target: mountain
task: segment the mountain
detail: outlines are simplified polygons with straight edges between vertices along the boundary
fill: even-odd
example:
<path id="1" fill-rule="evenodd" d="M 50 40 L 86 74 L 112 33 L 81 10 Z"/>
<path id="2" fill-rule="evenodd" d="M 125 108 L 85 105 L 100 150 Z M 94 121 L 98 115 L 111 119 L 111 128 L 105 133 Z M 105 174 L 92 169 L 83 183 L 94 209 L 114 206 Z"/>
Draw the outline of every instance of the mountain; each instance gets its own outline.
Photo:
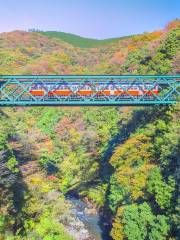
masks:
<path id="1" fill-rule="evenodd" d="M 179 209 L 178 200 L 180 132 L 180 107 L 178 103 L 172 106 L 136 107 L 63 107 L 1 108 L 0 114 L 0 239 L 24 240 L 37 239 L 53 240 L 58 239 L 67 240 L 78 239 L 82 236 L 74 234 L 75 228 L 79 229 L 81 224 L 77 226 L 77 218 L 73 219 L 72 207 L 68 200 L 73 196 L 83 200 L 88 206 L 86 211 L 98 209 L 104 239 L 108 236 L 114 240 L 177 240 L 179 235 Z M 179 40 L 180 32 L 180 20 L 175 20 L 170 23 L 162 30 L 130 37 L 93 48 L 81 48 L 73 46 L 62 39 L 46 36 L 40 32 L 33 32 L 17 31 L 0 34 L 0 74 L 179 74 L 180 48 Z"/>
<path id="2" fill-rule="evenodd" d="M 178 73 L 179 52 L 178 50 L 179 44 L 178 40 L 179 32 L 179 22 L 177 19 L 162 30 L 121 39 L 117 41 L 109 43 L 100 47 L 92 48 L 78 48 L 58 38 L 50 38 L 43 33 L 35 32 L 16 31 L 7 33 L 0 33 L 0 74 L 113 74 L 155 74 Z"/>
<path id="3" fill-rule="evenodd" d="M 74 47 L 85 48 L 94 48 L 106 45 L 112 43 L 114 43 L 122 39 L 125 39 L 131 37 L 131 36 L 124 37 L 118 38 L 114 38 L 99 40 L 98 39 L 86 38 L 73 34 L 63 32 L 51 31 L 36 31 L 50 38 L 54 38 L 59 39 L 68 43 L 74 46 Z"/>

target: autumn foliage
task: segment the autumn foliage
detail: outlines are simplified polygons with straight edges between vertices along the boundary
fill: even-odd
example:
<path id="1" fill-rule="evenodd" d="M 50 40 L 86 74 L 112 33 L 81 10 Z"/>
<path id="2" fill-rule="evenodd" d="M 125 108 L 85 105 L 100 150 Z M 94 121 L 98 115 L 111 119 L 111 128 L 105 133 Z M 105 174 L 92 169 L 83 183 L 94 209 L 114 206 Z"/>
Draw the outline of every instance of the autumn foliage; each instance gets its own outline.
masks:
<path id="1" fill-rule="evenodd" d="M 24 240 L 33 239 L 59 239 L 68 240 L 72 239 L 65 230 L 65 226 L 72 220 L 69 213 L 70 207 L 67 202 L 66 197 L 70 192 L 88 201 L 99 210 L 102 222 L 103 230 L 108 226 L 108 234 L 115 240 L 178 240 L 178 227 L 179 223 L 178 208 L 178 167 L 180 143 L 179 137 L 180 127 L 179 122 L 180 116 L 179 104 L 173 106 L 135 107 L 66 107 L 4 108 L 0 110 L 0 239 Z M 178 74 L 180 57 L 179 32 L 179 20 L 175 20 L 167 25 L 164 29 L 156 31 L 104 42 L 93 48 L 80 48 L 63 41 L 58 37 L 38 32 L 17 31 L 0 34 L 0 74 L 164 74 Z"/>

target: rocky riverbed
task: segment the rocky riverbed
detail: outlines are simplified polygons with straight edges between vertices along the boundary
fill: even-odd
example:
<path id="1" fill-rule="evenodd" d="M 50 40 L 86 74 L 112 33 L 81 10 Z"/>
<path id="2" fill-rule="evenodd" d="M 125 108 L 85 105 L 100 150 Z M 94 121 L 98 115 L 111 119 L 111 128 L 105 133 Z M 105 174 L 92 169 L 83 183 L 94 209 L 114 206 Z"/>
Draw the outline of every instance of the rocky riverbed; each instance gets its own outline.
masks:
<path id="1" fill-rule="evenodd" d="M 66 225 L 66 229 L 69 234 L 74 237 L 75 240 L 102 240 L 104 239 L 100 236 L 102 235 L 102 231 L 99 225 L 100 217 L 97 211 L 93 208 L 87 204 L 80 200 L 73 197 L 68 197 L 67 199 L 70 203 L 71 214 L 69 220 L 68 224 Z"/>

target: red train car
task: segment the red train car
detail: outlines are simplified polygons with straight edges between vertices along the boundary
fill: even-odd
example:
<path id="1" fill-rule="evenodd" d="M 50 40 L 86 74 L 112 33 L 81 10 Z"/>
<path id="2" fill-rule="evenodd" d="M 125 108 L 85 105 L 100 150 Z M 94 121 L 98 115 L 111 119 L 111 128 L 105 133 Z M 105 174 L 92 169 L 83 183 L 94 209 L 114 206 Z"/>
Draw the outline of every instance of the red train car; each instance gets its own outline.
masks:
<path id="1" fill-rule="evenodd" d="M 159 93 L 158 89 L 158 85 L 148 84 L 143 85 L 141 84 L 125 84 L 119 85 L 113 84 L 115 85 L 109 84 L 111 85 L 100 84 L 95 87 L 96 88 L 89 86 L 91 85 L 86 85 L 81 88 L 78 87 L 78 85 L 73 85 L 69 87 L 68 87 L 64 85 L 57 85 L 53 87 L 48 85 L 44 87 L 45 86 L 40 84 L 32 87 L 29 92 L 34 96 L 43 96 L 47 95 L 48 97 L 63 96 L 75 95 L 80 96 L 89 96 L 93 95 L 100 96 L 115 96 L 126 95 L 135 96 L 148 95 L 146 96 L 156 95 Z"/>

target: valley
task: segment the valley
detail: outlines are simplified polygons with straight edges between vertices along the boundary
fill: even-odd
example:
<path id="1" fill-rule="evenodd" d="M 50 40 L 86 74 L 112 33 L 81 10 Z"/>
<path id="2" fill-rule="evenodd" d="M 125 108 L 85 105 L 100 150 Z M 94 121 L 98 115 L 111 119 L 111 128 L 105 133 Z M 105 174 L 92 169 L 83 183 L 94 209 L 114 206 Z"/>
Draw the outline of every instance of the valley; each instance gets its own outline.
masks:
<path id="1" fill-rule="evenodd" d="M 179 207 L 178 198 L 180 142 L 180 103 L 171 106 L 127 107 L 23 107 L 0 108 L 0 240 L 110 240 L 177 240 L 179 232 Z M 17 74 L 53 74 L 155 74 L 179 74 L 180 48 L 180 23 L 178 19 L 171 22 L 163 29 L 156 31 L 118 39 L 114 41 L 91 47 L 78 47 L 57 37 L 52 37 L 45 33 L 19 31 L 0 33 L 0 75 Z"/>

